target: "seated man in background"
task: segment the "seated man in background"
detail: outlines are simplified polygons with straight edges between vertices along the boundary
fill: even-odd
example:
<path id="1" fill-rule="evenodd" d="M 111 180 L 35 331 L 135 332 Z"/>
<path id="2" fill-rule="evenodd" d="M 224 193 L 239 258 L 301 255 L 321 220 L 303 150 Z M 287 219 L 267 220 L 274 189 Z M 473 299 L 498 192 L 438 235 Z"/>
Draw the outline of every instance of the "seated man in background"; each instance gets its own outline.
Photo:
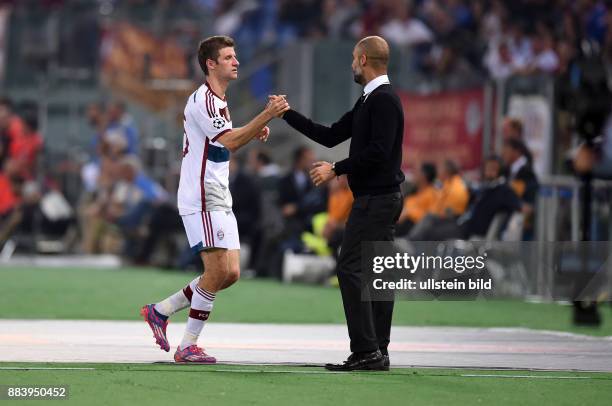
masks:
<path id="1" fill-rule="evenodd" d="M 334 258 L 336 257 L 341 244 L 345 226 L 349 216 L 352 205 L 354 200 L 353 195 L 348 185 L 347 177 L 338 177 L 336 182 L 331 182 L 329 188 L 328 210 L 327 211 L 328 217 L 323 230 L 322 235 L 326 240 L 328 245 L 333 251 Z"/>
<path id="2" fill-rule="evenodd" d="M 129 155 L 122 158 L 119 164 L 117 176 L 117 182 L 114 186 L 106 212 L 106 220 L 119 228 L 123 242 L 122 252 L 128 257 L 136 257 L 138 244 L 143 236 L 143 227 L 148 220 L 155 206 L 167 201 L 168 195 L 166 191 L 146 174 L 142 168 L 139 160 L 135 156 Z"/>
<path id="3" fill-rule="evenodd" d="M 467 208 L 469 200 L 469 192 L 465 183 L 460 174 L 459 167 L 454 161 L 448 159 L 443 162 L 440 172 L 440 178 L 442 185 L 435 203 L 433 210 L 433 214 L 443 218 L 451 218 L 455 216 L 459 216 L 463 214 Z"/>
<path id="4" fill-rule="evenodd" d="M 455 220 L 466 211 L 469 200 L 469 194 L 468 189 L 460 174 L 458 166 L 454 161 L 448 159 L 443 162 L 440 172 L 440 179 L 442 182 L 442 186 L 438 193 L 434 204 L 430 214 L 423 217 L 411 230 L 408 239 L 415 241 L 426 241 L 431 230 L 438 227 L 439 223 Z"/>
<path id="5" fill-rule="evenodd" d="M 401 236 L 408 234 L 410 230 L 414 225 L 422 220 L 428 213 L 432 212 L 437 199 L 438 192 L 434 185 L 437 175 L 435 165 L 429 162 L 425 162 L 421 166 L 415 177 L 415 181 L 417 189 L 415 193 L 406 197 L 404 203 L 396 228 L 396 235 Z"/>
<path id="6" fill-rule="evenodd" d="M 450 239 L 465 239 L 485 236 L 496 214 L 501 213 L 511 213 L 520 211 L 521 205 L 517 196 L 508 184 L 504 175 L 502 160 L 496 156 L 490 156 L 485 161 L 483 173 L 483 184 L 477 193 L 473 204 L 466 214 L 459 219 L 451 218 L 440 219 L 435 222 L 435 226 L 424 229 L 421 237 L 423 241 L 436 241 Z"/>
<path id="7" fill-rule="evenodd" d="M 459 219 L 461 234 L 462 238 L 480 237 L 485 236 L 495 216 L 500 213 L 506 213 L 510 214 L 521 210 L 521 203 L 517 195 L 507 182 L 507 178 L 504 175 L 504 168 L 503 163 L 500 157 L 494 155 L 487 158 L 485 162 L 483 177 L 484 181 L 477 193 L 473 204 L 466 214 Z"/>

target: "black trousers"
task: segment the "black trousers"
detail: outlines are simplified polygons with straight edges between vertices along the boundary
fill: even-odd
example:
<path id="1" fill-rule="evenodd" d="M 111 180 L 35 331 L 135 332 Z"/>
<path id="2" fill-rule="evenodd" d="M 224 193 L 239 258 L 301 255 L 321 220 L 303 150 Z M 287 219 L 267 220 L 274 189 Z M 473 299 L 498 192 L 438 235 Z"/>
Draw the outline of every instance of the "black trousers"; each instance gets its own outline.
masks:
<path id="1" fill-rule="evenodd" d="M 352 352 L 365 352 L 380 349 L 385 355 L 389 342 L 394 301 L 378 302 L 361 300 L 362 285 L 361 278 L 361 241 L 393 241 L 395 229 L 395 224 L 400 214 L 402 206 L 402 198 L 400 192 L 391 194 L 368 196 L 362 196 L 355 199 L 345 230 L 340 253 L 338 260 L 337 271 L 350 340 L 350 347 Z"/>

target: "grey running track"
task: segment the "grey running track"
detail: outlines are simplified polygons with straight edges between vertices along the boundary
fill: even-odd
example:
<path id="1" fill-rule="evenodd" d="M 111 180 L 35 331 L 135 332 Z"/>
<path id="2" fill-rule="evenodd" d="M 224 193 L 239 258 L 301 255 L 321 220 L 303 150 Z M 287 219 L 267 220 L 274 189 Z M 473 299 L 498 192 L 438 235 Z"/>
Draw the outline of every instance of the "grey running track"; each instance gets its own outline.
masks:
<path id="1" fill-rule="evenodd" d="M 612 371 L 612 337 L 594 337 L 565 333 L 512 328 L 395 327 L 393 327 L 390 351 L 392 365 L 396 367 L 431 367 L 597 371 Z M 145 322 L 127 321 L 0 320 L 0 362 L 73 362 L 138 363 L 171 362 L 173 353 L 182 336 L 184 323 L 169 323 L 168 335 L 172 348 L 169 353 L 159 350 Z M 297 364 L 312 365 L 342 361 L 349 353 L 346 329 L 343 325 L 291 325 L 207 323 L 199 342 L 222 363 L 253 364 Z"/>

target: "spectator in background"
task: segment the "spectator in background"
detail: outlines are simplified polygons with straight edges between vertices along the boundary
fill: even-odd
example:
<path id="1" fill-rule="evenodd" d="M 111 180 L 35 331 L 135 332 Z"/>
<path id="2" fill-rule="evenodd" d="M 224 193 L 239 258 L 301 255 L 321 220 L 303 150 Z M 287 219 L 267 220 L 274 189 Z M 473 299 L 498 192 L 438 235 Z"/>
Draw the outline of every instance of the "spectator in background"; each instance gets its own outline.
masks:
<path id="1" fill-rule="evenodd" d="M 509 138 L 504 141 L 502 151 L 502 159 L 509 172 L 509 181 L 512 188 L 521 201 L 521 210 L 525 216 L 524 227 L 524 239 L 529 240 L 533 238 L 533 222 L 537 193 L 539 185 L 534 171 L 533 171 L 530 152 L 522 140 L 514 138 Z"/>
<path id="2" fill-rule="evenodd" d="M 278 11 L 278 30 L 277 34 L 281 45 L 289 43 L 300 37 L 306 37 L 314 33 L 320 26 L 322 19 L 322 0 L 279 0 L 277 5 Z"/>
<path id="3" fill-rule="evenodd" d="M 293 166 L 290 172 L 279 181 L 279 204 L 281 213 L 283 217 L 283 230 L 280 235 L 274 255 L 268 270 L 273 276 L 280 277 L 282 272 L 282 264 L 285 251 L 301 252 L 305 249 L 301 237 L 303 232 L 311 228 L 312 217 L 316 214 L 326 211 L 327 195 L 327 189 L 315 188 L 309 176 L 309 172 L 315 159 L 313 150 L 309 147 L 301 146 L 294 150 L 293 157 Z"/>
<path id="4" fill-rule="evenodd" d="M 500 44 L 502 41 L 503 30 L 504 24 L 507 19 L 507 11 L 502 0 L 492 0 L 489 9 L 485 11 L 483 2 L 474 2 L 473 5 L 476 9 L 475 13 L 477 17 L 480 16 L 481 25 L 480 26 L 480 37 L 488 41 L 490 47 Z"/>
<path id="5" fill-rule="evenodd" d="M 38 208 L 41 196 L 37 186 L 34 182 L 26 182 L 21 173 L 21 166 L 15 159 L 9 159 L 5 161 L 3 169 L 0 173 L 0 248 L 17 232 L 31 232 L 33 223 L 34 214 L 39 212 Z"/>
<path id="6" fill-rule="evenodd" d="M 404 198 L 403 208 L 397 223 L 396 230 L 396 235 L 401 236 L 406 235 L 415 224 L 420 222 L 426 215 L 432 212 L 437 200 L 438 192 L 435 187 L 434 183 L 437 177 L 437 173 L 435 165 L 426 161 L 421 166 L 415 177 L 415 181 L 417 189 L 415 193 Z"/>
<path id="7" fill-rule="evenodd" d="M 22 189 L 24 181 L 19 172 L 18 165 L 9 159 L 5 161 L 0 174 L 0 250 L 20 224 L 23 218 L 23 214 L 20 209 L 22 200 Z"/>
<path id="8" fill-rule="evenodd" d="M 519 20 L 515 20 L 509 24 L 506 34 L 510 50 L 511 58 L 515 69 L 521 69 L 527 66 L 532 57 L 532 51 L 530 38 L 525 33 L 523 23 Z"/>
<path id="9" fill-rule="evenodd" d="M 516 118 L 506 116 L 503 120 L 502 125 L 502 137 L 504 140 L 512 138 L 512 139 L 523 140 L 523 124 L 521 120 Z"/>
<path id="10" fill-rule="evenodd" d="M 485 160 L 483 171 L 483 184 L 477 193 L 473 204 L 468 212 L 460 218 L 453 217 L 439 218 L 428 227 L 421 230 L 417 240 L 426 241 L 438 241 L 450 239 L 457 239 L 480 238 L 485 236 L 495 216 L 499 213 L 512 213 L 520 210 L 520 201 L 514 192 L 508 185 L 505 177 L 501 157 L 491 156 Z"/>
<path id="11" fill-rule="evenodd" d="M 11 150 L 11 146 L 14 141 L 22 135 L 23 131 L 23 122 L 13 111 L 13 105 L 10 99 L 6 98 L 0 98 L 0 167 L 1 169 L 6 159 L 10 158 Z"/>
<path id="12" fill-rule="evenodd" d="M 254 148 L 249 151 L 248 160 L 248 166 L 251 173 L 255 176 L 261 179 L 272 177 L 279 178 L 281 171 L 280 166 L 273 162 L 268 152 L 262 149 Z"/>
<path id="13" fill-rule="evenodd" d="M 106 214 L 109 221 L 117 225 L 120 229 L 124 240 L 123 253 L 126 257 L 135 258 L 139 242 L 143 235 L 143 226 L 147 223 L 150 216 L 155 207 L 167 201 L 169 195 L 158 183 L 154 181 L 144 172 L 137 157 L 128 155 L 121 159 L 119 164 L 117 182 L 114 186 Z"/>
<path id="14" fill-rule="evenodd" d="M 262 209 L 261 202 L 261 193 L 259 188 L 255 179 L 244 171 L 242 167 L 242 163 L 236 156 L 232 156 L 230 160 L 229 173 L 229 185 L 230 191 L 233 201 L 233 211 L 236 217 L 241 242 L 245 242 L 250 247 L 249 269 L 254 269 L 254 262 L 257 255 L 252 248 L 257 245 L 256 240 L 259 236 L 261 224 L 260 223 Z"/>
<path id="15" fill-rule="evenodd" d="M 481 237 L 485 237 L 495 216 L 500 213 L 505 213 L 510 214 L 521 210 L 521 204 L 519 198 L 508 184 L 507 179 L 504 175 L 505 169 L 501 157 L 494 155 L 489 157 L 485 160 L 483 174 L 483 183 L 476 194 L 473 204 L 468 212 L 459 220 L 460 234 L 462 238 Z"/>
<path id="16" fill-rule="evenodd" d="M 434 38 L 433 34 L 429 28 L 420 20 L 414 17 L 414 6 L 412 0 L 399 0 L 392 3 L 393 8 L 391 18 L 382 25 L 380 29 L 380 34 L 390 42 L 399 46 L 411 46 L 430 43 Z"/>
<path id="17" fill-rule="evenodd" d="M 127 141 L 120 132 L 116 132 L 101 138 L 99 148 L 100 156 L 99 161 L 83 167 L 81 174 L 85 190 L 79 209 L 83 251 L 89 254 L 93 254 L 112 251 L 116 253 L 118 245 L 116 235 L 109 222 L 105 220 L 107 216 L 107 210 L 111 202 L 111 197 L 114 192 L 114 188 L 120 175 L 121 169 L 121 161 L 125 155 Z"/>
<path id="18" fill-rule="evenodd" d="M 14 138 L 10 146 L 10 153 L 11 159 L 15 160 L 21 174 L 26 180 L 30 180 L 36 177 L 38 158 L 43 148 L 43 141 L 38 131 L 38 120 L 34 112 L 29 112 L 24 115 L 22 127 L 23 129 L 22 133 Z"/>
<path id="19" fill-rule="evenodd" d="M 439 176 L 442 183 L 442 186 L 438 194 L 432 213 L 435 215 L 443 218 L 448 217 L 455 217 L 464 213 L 467 207 L 469 200 L 469 191 L 460 173 L 459 167 L 453 160 L 447 159 L 443 163 L 439 172 Z"/>
<path id="20" fill-rule="evenodd" d="M 257 238 L 254 238 L 249 261 L 249 266 L 255 270 L 257 276 L 267 276 L 273 274 L 270 270 L 270 259 L 275 255 L 282 236 L 284 224 L 284 219 L 279 206 L 279 194 L 280 168 L 277 164 L 273 162 L 268 152 L 263 149 L 257 148 L 249 150 L 248 163 L 250 171 L 253 175 L 260 191 L 261 197 L 261 207 L 267 210 L 261 210 L 261 215 L 259 223 L 260 227 L 257 233 Z"/>
<path id="21" fill-rule="evenodd" d="M 113 101 L 108 105 L 107 112 L 108 125 L 106 129 L 106 133 L 121 133 L 127 141 L 126 153 L 137 155 L 138 153 L 138 145 L 139 141 L 137 128 L 132 118 L 126 112 L 125 104 L 120 101 Z"/>
<path id="22" fill-rule="evenodd" d="M 553 74 L 559 69 L 559 59 L 555 51 L 555 46 L 553 37 L 551 32 L 547 27 L 541 24 L 537 27 L 536 32 L 531 35 L 531 54 L 522 67 L 521 65 L 516 71 L 521 74 L 527 74 L 540 73 Z"/>
<path id="23" fill-rule="evenodd" d="M 100 150 L 99 152 L 101 138 L 105 132 L 107 124 L 107 119 L 105 111 L 105 107 L 103 103 L 91 103 L 87 106 L 86 113 L 87 122 L 93 131 L 93 135 L 90 142 L 90 153 L 91 157 L 94 161 L 99 158 Z"/>
<path id="24" fill-rule="evenodd" d="M 279 205 L 284 219 L 285 227 L 285 234 L 292 237 L 299 236 L 306 227 L 309 222 L 309 212 L 305 210 L 305 198 L 314 188 L 309 176 L 309 172 L 314 162 L 314 152 L 308 147 L 300 146 L 294 150 L 293 157 L 293 166 L 290 172 L 279 181 Z"/>
<path id="25" fill-rule="evenodd" d="M 329 187 L 329 195 L 327 211 L 328 216 L 322 232 L 322 237 L 326 240 L 328 245 L 332 249 L 334 257 L 337 257 L 338 251 L 341 245 L 345 226 L 349 216 L 354 199 L 351 191 L 348 185 L 347 177 L 343 176 L 338 178 L 336 182 L 330 182 Z"/>
<path id="26" fill-rule="evenodd" d="M 499 42 L 501 43 L 496 43 L 490 46 L 488 51 L 485 56 L 484 63 L 490 75 L 493 79 L 505 79 L 514 74 L 516 69 L 509 46 L 506 42 Z"/>
<path id="27" fill-rule="evenodd" d="M 502 140 L 513 139 L 518 140 L 522 142 L 523 154 L 531 165 L 533 162 L 533 157 L 530 150 L 526 146 L 524 135 L 524 127 L 523 123 L 521 119 L 508 116 L 503 119 L 502 126 Z"/>
<path id="28" fill-rule="evenodd" d="M 362 11 L 359 21 L 356 24 L 356 35 L 360 37 L 370 35 L 374 35 L 379 32 L 381 26 L 388 20 L 390 13 L 390 9 L 388 4 L 386 4 L 385 0 L 374 0 L 366 5 Z"/>
<path id="29" fill-rule="evenodd" d="M 461 177 L 458 165 L 452 160 L 448 159 L 444 161 L 439 174 L 442 186 L 438 193 L 431 213 L 427 215 L 410 230 L 409 239 L 416 241 L 424 241 L 439 224 L 445 223 L 449 220 L 454 221 L 465 212 L 469 201 L 469 192 L 465 183 Z"/>
<path id="30" fill-rule="evenodd" d="M 350 38 L 354 36 L 352 30 L 356 21 L 358 21 L 361 15 L 361 7 L 358 0 L 324 0 L 323 7 L 323 22 L 325 26 L 328 37 L 336 39 L 339 38 Z"/>

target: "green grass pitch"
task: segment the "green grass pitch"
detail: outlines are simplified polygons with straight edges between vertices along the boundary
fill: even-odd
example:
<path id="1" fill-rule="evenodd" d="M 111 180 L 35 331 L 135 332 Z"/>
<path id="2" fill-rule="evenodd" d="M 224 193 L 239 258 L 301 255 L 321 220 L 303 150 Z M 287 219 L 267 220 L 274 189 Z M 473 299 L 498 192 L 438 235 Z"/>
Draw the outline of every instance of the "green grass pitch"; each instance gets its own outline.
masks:
<path id="1" fill-rule="evenodd" d="M 230 405 L 421 405 L 609 405 L 612 388 L 612 374 L 592 373 L 489 371 L 421 369 L 393 369 L 387 373 L 329 373 L 317 368 L 273 366 L 229 366 L 225 365 L 205 366 L 191 365 L 187 366 L 144 364 L 0 364 L 0 383 L 15 385 L 70 385 L 69 401 L 54 401 L 58 404 L 93 405 L 167 405 L 171 404 Z M 93 368 L 89 370 L 23 370 L 2 368 Z M 13 404 L 41 403 L 21 401 Z"/>
<path id="2" fill-rule="evenodd" d="M 138 311 L 143 304 L 157 301 L 178 290 L 196 276 L 191 274 L 168 272 L 151 269 L 120 269 L 116 270 L 0 268 L 0 318 L 51 319 L 140 320 Z M 601 329 L 575 328 L 571 322 L 571 307 L 554 304 L 536 304 L 517 301 L 397 301 L 394 313 L 394 325 L 428 326 L 519 327 L 575 332 L 594 335 L 612 335 L 612 307 L 603 307 L 604 323 Z M 220 294 L 215 303 L 215 309 L 210 321 L 223 322 L 278 323 L 345 323 L 338 289 L 303 285 L 284 285 L 275 281 L 263 280 L 243 280 Z"/>
<path id="3" fill-rule="evenodd" d="M 70 400 L 53 402 L 57 404 L 93 405 L 160 405 L 193 403 L 211 405 L 551 405 L 608 405 L 612 396 L 612 374 L 602 373 L 467 370 L 463 369 L 393 369 L 388 373 L 329 373 L 318 367 L 233 365 L 94 364 L 0 363 L 0 385 L 70 385 Z M 195 276 L 190 274 L 172 273 L 151 269 L 123 269 L 117 270 L 0 268 L 0 318 L 27 319 L 68 319 L 139 320 L 138 309 L 142 304 L 155 301 L 177 290 Z M 297 285 L 283 285 L 275 281 L 243 280 L 220 296 L 216 303 L 213 321 L 223 322 L 282 323 L 345 323 L 338 289 Z M 460 302 L 405 302 L 397 302 L 394 318 L 395 325 L 499 327 L 524 327 L 575 332 L 594 335 L 612 335 L 610 307 L 602 309 L 606 323 L 601 329 L 577 329 L 570 324 L 570 307 L 553 304 L 533 304 L 516 301 Z M 0 402 L 0 404 L 37 405 L 39 401 Z"/>

